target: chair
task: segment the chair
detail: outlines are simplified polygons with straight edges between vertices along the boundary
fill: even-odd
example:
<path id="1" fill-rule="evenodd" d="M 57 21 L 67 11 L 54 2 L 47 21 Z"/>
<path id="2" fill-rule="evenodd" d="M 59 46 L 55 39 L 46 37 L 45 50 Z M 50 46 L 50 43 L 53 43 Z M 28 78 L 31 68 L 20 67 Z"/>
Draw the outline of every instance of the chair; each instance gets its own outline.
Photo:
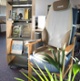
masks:
<path id="1" fill-rule="evenodd" d="M 73 63 L 72 60 L 71 56 L 74 56 L 74 49 L 75 39 L 71 44 L 69 43 L 72 37 L 71 38 L 72 23 L 72 8 L 70 6 L 58 9 L 54 8 L 56 9 L 53 8 L 56 6 L 52 6 L 54 5 L 52 4 L 48 13 L 48 15 L 46 20 L 46 24 L 44 29 L 42 33 L 42 39 L 38 39 L 37 41 L 33 42 L 29 42 L 27 46 L 28 46 L 28 58 L 29 56 L 28 64 L 29 66 L 29 64 L 34 65 L 34 62 L 36 62 L 36 63 L 40 68 L 44 70 L 44 64 L 47 67 L 50 72 L 55 72 L 59 77 L 59 71 L 55 68 L 56 67 L 52 65 L 42 60 L 44 59 L 40 58 L 40 53 L 41 55 L 43 51 L 44 52 L 47 54 L 50 54 L 50 51 L 49 53 L 48 48 L 52 48 L 56 50 L 56 48 L 62 48 L 66 42 L 66 49 L 65 47 L 66 54 L 66 58 L 67 58 L 64 65 L 63 66 L 63 78 L 64 78 L 70 69 Z M 43 46 L 38 48 L 33 52 L 32 47 L 35 44 L 41 41 L 45 44 Z M 28 67 L 28 74 L 30 77 L 32 73 L 31 73 L 32 71 L 30 67 Z M 62 1 L 64 0 L 60 0 Z M 65 67 L 66 65 L 66 69 Z M 54 4 L 55 5 L 55 2 Z"/>

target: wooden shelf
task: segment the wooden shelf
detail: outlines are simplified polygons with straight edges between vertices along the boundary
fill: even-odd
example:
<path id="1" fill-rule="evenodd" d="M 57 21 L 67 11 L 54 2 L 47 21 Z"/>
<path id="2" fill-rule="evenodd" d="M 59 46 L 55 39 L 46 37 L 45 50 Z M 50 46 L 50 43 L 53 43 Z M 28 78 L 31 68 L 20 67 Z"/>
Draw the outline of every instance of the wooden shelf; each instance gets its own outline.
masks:
<path id="1" fill-rule="evenodd" d="M 24 19 L 20 19 L 22 20 L 13 20 L 14 23 L 21 22 L 30 23 L 33 22 L 29 19 L 30 20 Z"/>
<path id="2" fill-rule="evenodd" d="M 14 40 L 30 40 L 30 38 L 25 38 L 27 37 L 23 38 L 25 37 L 14 37 L 10 36 L 12 37 L 7 37 Z"/>
<path id="3" fill-rule="evenodd" d="M 7 2 L 11 5 L 17 5 L 28 4 L 32 4 L 32 0 L 29 0 L 25 1 L 9 1 Z"/>
<path id="4" fill-rule="evenodd" d="M 14 8 L 32 8 L 32 4 L 31 6 L 24 5 L 26 6 L 17 5 L 15 6 L 11 6 Z"/>
<path id="5" fill-rule="evenodd" d="M 39 28 L 34 30 L 36 31 L 34 32 L 42 32 L 44 30 Z"/>
<path id="6" fill-rule="evenodd" d="M 80 37 L 80 33 L 78 33 L 74 34 L 78 36 L 79 35 Z"/>
<path id="7" fill-rule="evenodd" d="M 11 66 L 23 67 L 27 68 L 25 67 L 28 67 L 27 62 L 28 64 L 28 59 L 26 58 L 29 58 L 25 56 L 25 57 L 20 56 L 16 56 L 9 64 Z"/>
<path id="8" fill-rule="evenodd" d="M 8 56 L 7 60 L 9 65 L 11 66 L 26 67 L 27 67 L 28 58 L 28 54 L 26 54 L 22 53 L 21 55 L 17 54 L 11 54 L 13 53 L 9 54 L 11 51 L 11 47 L 13 39 L 14 40 L 19 40 L 24 42 L 24 44 L 26 40 L 27 41 L 31 40 L 31 37 L 13 37 L 12 33 L 13 31 L 13 27 L 17 25 L 26 26 L 26 24 L 30 23 L 29 24 L 30 28 L 32 24 L 31 25 L 32 21 L 32 16 L 33 12 L 32 14 L 33 7 L 33 3 L 31 2 L 34 0 L 27 0 L 23 1 L 17 0 L 13 1 L 15 0 L 8 0 L 7 3 L 7 7 L 6 5 L 7 9 L 6 13 L 7 11 L 6 15 L 7 13 L 6 17 L 7 16 L 6 18 L 7 22 L 6 25 L 7 23 L 6 27 L 6 30 L 7 34 L 6 32 L 7 38 L 6 37 L 7 49 L 7 56 Z M 16 11 L 14 12 L 18 13 L 16 14 L 19 15 L 20 12 L 17 12 L 19 11 L 14 8 L 23 8 L 21 12 L 24 16 L 25 18 L 24 12 L 25 14 L 24 9 L 26 11 L 27 8 L 30 9 L 29 14 L 28 12 L 29 16 L 28 14 L 28 19 L 26 18 L 22 19 L 18 19 L 18 17 L 17 18 L 13 18 L 14 14 L 12 16 L 12 12 Z M 24 47 L 23 45 L 23 50 L 25 50 Z"/>
<path id="9" fill-rule="evenodd" d="M 18 54 L 11 53 L 7 55 L 12 56 L 24 56 L 28 57 L 28 53 Z"/>
<path id="10" fill-rule="evenodd" d="M 32 6 L 32 0 L 27 0 L 29 1 L 11 1 L 13 2 L 9 1 L 7 2 L 11 5 L 12 5 L 13 8 L 31 8 Z"/>

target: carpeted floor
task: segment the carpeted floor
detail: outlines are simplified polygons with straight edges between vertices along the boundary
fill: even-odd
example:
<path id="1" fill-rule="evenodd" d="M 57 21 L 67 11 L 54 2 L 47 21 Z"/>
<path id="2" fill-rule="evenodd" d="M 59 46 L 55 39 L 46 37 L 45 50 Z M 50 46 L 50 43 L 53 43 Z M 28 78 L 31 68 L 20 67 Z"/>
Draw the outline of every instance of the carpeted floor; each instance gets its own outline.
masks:
<path id="1" fill-rule="evenodd" d="M 0 33 L 0 81 L 17 81 L 13 78 L 15 77 L 19 77 L 25 80 L 26 81 L 28 80 L 17 70 L 19 69 L 10 69 L 10 68 L 7 63 L 6 54 L 6 34 L 4 33 Z"/>

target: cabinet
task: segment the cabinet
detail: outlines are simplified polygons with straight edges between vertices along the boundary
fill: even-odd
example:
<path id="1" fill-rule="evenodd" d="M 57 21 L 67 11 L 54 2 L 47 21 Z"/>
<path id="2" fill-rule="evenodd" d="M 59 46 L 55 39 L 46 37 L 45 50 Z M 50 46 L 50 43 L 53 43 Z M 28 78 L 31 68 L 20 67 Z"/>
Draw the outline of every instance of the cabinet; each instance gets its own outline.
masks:
<path id="1" fill-rule="evenodd" d="M 7 0 L 7 9 L 6 24 L 7 24 L 6 27 L 6 42 L 7 46 L 6 44 L 7 50 L 7 60 L 9 65 L 12 66 L 27 67 L 27 65 L 28 59 L 27 61 L 28 55 L 27 50 L 28 48 L 24 45 L 25 41 L 27 41 L 31 39 L 31 31 L 32 27 L 31 29 L 32 25 L 31 27 L 32 23 L 32 0 Z"/>

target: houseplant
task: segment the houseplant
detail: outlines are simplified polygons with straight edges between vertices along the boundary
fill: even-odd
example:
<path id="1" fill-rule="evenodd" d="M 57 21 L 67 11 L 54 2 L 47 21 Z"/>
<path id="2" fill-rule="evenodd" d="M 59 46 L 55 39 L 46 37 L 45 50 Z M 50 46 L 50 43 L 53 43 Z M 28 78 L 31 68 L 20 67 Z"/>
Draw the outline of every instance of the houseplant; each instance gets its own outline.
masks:
<path id="1" fill-rule="evenodd" d="M 42 75 L 38 74 L 40 73 L 38 72 L 37 71 L 34 67 L 30 66 L 35 73 L 37 74 L 40 79 L 40 81 L 63 81 L 62 75 L 62 68 L 65 55 L 65 51 L 63 50 L 59 50 L 57 49 L 58 56 L 56 56 L 56 54 L 54 50 L 50 48 L 49 50 L 51 51 L 53 56 L 54 56 L 54 59 L 50 57 L 50 56 L 46 54 L 44 59 L 48 62 L 53 65 L 55 65 L 55 66 L 60 72 L 60 78 L 58 79 L 56 75 L 57 74 L 51 73 L 50 72 L 45 66 L 46 75 L 37 64 L 35 64 Z M 72 57 L 75 63 L 74 63 L 72 68 L 71 69 L 68 74 L 68 78 L 65 80 L 64 81 L 74 81 L 76 75 L 80 70 L 80 64 L 79 66 L 80 63 L 78 59 L 76 58 L 74 58 Z M 35 78 L 37 77 L 32 76 L 30 77 L 32 78 L 28 77 L 28 75 L 22 71 L 20 71 L 23 75 L 31 81 L 39 81 Z M 25 81 L 23 79 L 17 78 L 15 77 L 16 80 L 21 81 Z M 60 54 L 62 54 L 62 61 L 60 58 Z M 46 74 L 47 74 L 49 78 L 47 78 Z M 57 60 L 58 57 L 59 60 Z M 72 76 L 72 74 L 73 74 L 73 75 Z"/>

